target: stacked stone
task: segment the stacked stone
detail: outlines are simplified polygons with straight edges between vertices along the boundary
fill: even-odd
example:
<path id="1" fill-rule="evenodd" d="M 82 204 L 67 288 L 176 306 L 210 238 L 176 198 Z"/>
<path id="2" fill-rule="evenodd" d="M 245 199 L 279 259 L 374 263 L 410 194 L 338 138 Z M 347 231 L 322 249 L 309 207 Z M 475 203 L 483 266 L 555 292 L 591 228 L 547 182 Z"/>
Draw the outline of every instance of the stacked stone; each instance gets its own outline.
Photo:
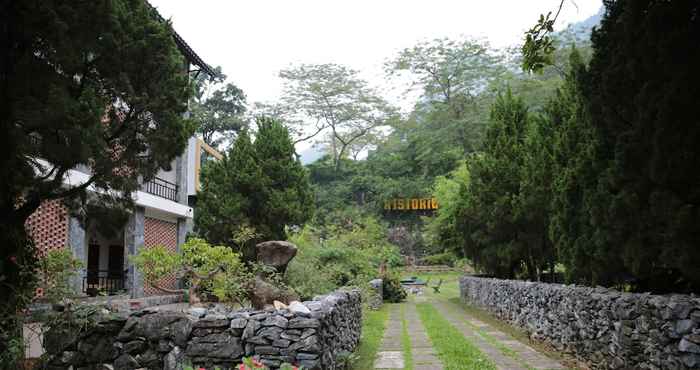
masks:
<path id="1" fill-rule="evenodd" d="M 690 295 L 660 295 L 624 293 L 604 288 L 480 278 L 465 276 L 460 279 L 460 290 L 462 299 L 469 303 L 487 309 L 500 318 L 524 329 L 530 334 L 531 338 L 547 342 L 559 350 L 569 352 L 596 369 L 700 369 L 700 298 Z"/>
<path id="2" fill-rule="evenodd" d="M 286 362 L 304 366 L 309 369 L 335 369 L 339 367 L 344 353 L 351 353 L 359 342 L 361 327 L 361 296 L 358 290 L 334 292 L 328 295 L 316 297 L 311 301 L 292 304 L 287 309 L 275 310 L 245 310 L 224 312 L 220 309 L 212 310 L 194 308 L 185 313 L 144 310 L 132 314 L 127 318 L 112 318 L 100 321 L 96 327 L 80 334 L 65 332 L 53 332 L 48 338 L 55 338 L 51 347 L 47 349 L 52 369 L 81 368 L 98 368 L 102 365 L 116 369 L 137 369 L 142 368 L 171 370 L 182 369 L 184 363 L 191 363 L 197 367 L 231 369 L 245 356 L 252 356 L 274 369 Z"/>
<path id="3" fill-rule="evenodd" d="M 382 307 L 383 301 L 383 279 L 374 279 L 369 282 L 371 290 L 369 295 L 367 304 L 370 309 L 377 310 Z"/>

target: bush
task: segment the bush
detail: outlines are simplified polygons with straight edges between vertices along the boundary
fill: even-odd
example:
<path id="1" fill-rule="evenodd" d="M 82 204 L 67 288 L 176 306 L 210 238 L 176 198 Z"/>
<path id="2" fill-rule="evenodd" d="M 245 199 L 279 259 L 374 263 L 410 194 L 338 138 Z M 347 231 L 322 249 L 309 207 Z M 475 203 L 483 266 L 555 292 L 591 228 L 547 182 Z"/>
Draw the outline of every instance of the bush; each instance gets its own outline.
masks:
<path id="1" fill-rule="evenodd" d="M 406 299 L 406 293 L 401 285 L 399 276 L 395 274 L 388 274 L 381 278 L 383 282 L 382 288 L 383 290 L 383 300 L 389 302 L 394 303 L 398 303 Z"/>
<path id="2" fill-rule="evenodd" d="M 195 238 L 190 238 L 183 245 L 181 254 L 170 251 L 161 245 L 140 249 L 138 254 L 131 257 L 136 267 L 143 273 L 145 280 L 155 288 L 168 292 L 173 290 L 159 286 L 159 282 L 165 277 L 173 274 L 186 279 L 190 287 L 188 291 L 179 290 L 177 291 L 189 294 L 190 303 L 197 303 L 200 293 L 203 297 L 211 293 L 221 302 L 235 302 L 240 304 L 247 296 L 246 283 L 251 279 L 252 274 L 242 263 L 238 254 L 228 247 L 224 246 L 212 246 L 203 239 Z"/>
<path id="3" fill-rule="evenodd" d="M 421 260 L 423 264 L 428 265 L 445 265 L 452 266 L 459 258 L 452 252 L 444 252 L 438 254 L 430 255 L 422 258 Z"/>
<path id="4" fill-rule="evenodd" d="M 74 258 L 70 250 L 66 248 L 55 250 L 49 250 L 39 261 L 39 287 L 37 290 L 37 296 L 48 299 L 51 303 L 56 303 L 74 294 L 70 281 L 73 277 L 78 275 L 78 271 L 82 266 L 82 262 Z"/>

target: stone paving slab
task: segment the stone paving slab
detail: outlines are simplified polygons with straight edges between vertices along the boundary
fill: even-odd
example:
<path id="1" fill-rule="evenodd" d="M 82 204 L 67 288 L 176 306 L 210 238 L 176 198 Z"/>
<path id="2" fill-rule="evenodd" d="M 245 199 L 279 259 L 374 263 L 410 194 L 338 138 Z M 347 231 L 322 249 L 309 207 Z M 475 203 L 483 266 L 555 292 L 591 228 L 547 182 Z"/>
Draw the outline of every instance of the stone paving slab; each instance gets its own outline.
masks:
<path id="1" fill-rule="evenodd" d="M 374 369 L 403 369 L 405 366 L 403 354 L 403 347 L 401 342 L 402 328 L 400 305 L 396 304 L 391 306 L 389 310 L 389 317 L 374 365 Z"/>
<path id="2" fill-rule="evenodd" d="M 529 346 L 521 342 L 516 340 L 507 334 L 469 315 L 454 304 L 435 301 L 434 305 L 439 312 L 454 326 L 478 347 L 483 352 L 494 361 L 498 369 L 509 370 L 525 370 L 529 369 L 544 370 L 553 370 L 566 369 L 562 364 L 538 352 Z M 474 330 L 475 327 L 514 352 L 517 359 L 506 355 L 498 348 L 485 339 L 479 332 Z M 461 317 L 453 312 L 459 310 Z M 466 320 L 469 324 L 465 323 Z"/>
<path id="3" fill-rule="evenodd" d="M 415 303 L 412 302 L 405 305 L 405 317 L 407 324 L 407 329 L 411 343 L 411 350 L 414 370 L 443 370 L 443 365 L 437 355 L 427 334 L 427 332 L 420 319 L 417 312 Z"/>

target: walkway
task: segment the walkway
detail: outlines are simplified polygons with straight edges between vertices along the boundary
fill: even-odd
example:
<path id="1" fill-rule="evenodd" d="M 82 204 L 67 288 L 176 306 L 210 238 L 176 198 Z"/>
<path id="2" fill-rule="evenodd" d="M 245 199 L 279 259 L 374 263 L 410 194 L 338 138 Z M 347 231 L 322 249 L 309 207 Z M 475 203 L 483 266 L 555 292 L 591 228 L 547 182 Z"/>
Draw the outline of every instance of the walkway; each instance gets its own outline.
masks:
<path id="1" fill-rule="evenodd" d="M 383 338 L 374 365 L 375 369 L 441 370 L 450 368 L 445 366 L 440 353 L 434 346 L 416 310 L 416 302 L 432 305 L 447 322 L 460 333 L 494 364 L 497 370 L 560 370 L 566 367 L 506 333 L 474 317 L 458 305 L 448 300 L 448 295 L 430 293 L 422 296 L 411 296 L 405 303 L 391 305 L 389 316 Z"/>

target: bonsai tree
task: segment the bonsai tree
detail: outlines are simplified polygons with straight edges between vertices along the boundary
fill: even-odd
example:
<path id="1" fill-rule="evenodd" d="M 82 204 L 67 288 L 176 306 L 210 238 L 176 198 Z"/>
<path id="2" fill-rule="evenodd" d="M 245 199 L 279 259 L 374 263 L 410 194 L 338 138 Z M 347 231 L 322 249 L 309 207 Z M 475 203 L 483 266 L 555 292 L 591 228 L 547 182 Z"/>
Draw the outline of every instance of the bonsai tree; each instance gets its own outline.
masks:
<path id="1" fill-rule="evenodd" d="M 182 253 L 173 252 L 161 245 L 141 248 L 138 254 L 134 255 L 131 259 L 144 276 L 145 282 L 162 291 L 169 293 L 184 293 L 188 294 L 190 306 L 201 303 L 200 293 L 204 290 L 211 292 L 222 302 L 235 302 L 241 304 L 246 296 L 246 281 L 249 281 L 250 274 L 242 263 L 239 255 L 226 246 L 212 246 L 203 239 L 191 238 L 182 247 Z M 188 283 L 187 289 L 174 289 L 162 286 L 161 281 L 166 277 L 172 275 L 185 279 Z"/>

